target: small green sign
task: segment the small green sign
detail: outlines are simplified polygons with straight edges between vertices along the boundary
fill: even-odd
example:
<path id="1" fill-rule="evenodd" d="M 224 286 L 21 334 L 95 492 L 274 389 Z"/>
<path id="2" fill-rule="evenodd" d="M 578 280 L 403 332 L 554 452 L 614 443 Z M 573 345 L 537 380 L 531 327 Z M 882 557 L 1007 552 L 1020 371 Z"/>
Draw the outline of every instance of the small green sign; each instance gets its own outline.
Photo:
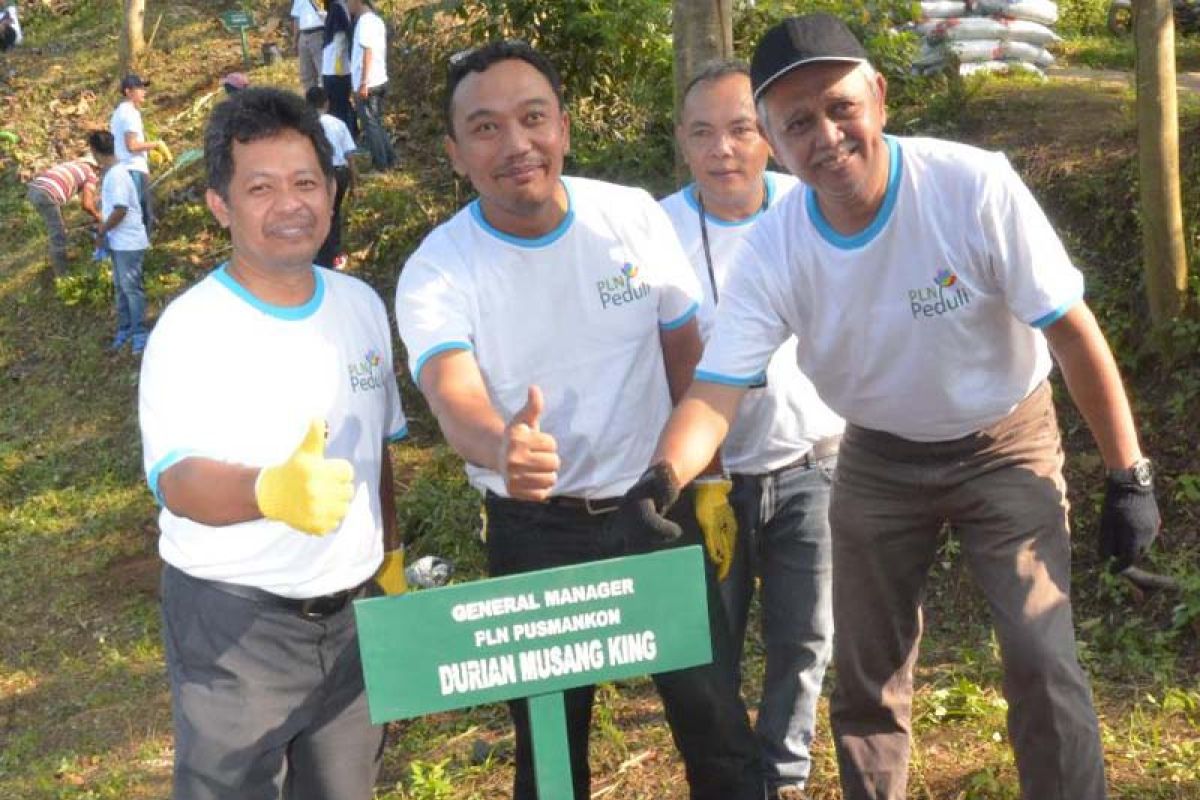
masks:
<path id="1" fill-rule="evenodd" d="M 711 650 L 702 550 L 693 546 L 492 579 L 402 595 L 357 601 L 355 607 L 371 717 L 374 723 L 505 700 L 553 693 L 597 682 L 673 670 L 710 662 Z"/>
<path id="2" fill-rule="evenodd" d="M 250 28 L 254 26 L 254 19 L 250 12 L 243 10 L 230 10 L 221 14 L 220 18 L 225 28 L 231 32 L 237 32 Z"/>

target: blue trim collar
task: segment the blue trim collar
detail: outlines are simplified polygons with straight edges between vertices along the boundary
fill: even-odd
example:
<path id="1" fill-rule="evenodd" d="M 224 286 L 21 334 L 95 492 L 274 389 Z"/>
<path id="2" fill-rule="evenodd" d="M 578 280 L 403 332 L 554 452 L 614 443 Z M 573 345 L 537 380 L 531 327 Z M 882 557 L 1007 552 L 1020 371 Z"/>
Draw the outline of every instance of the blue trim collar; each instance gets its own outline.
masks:
<path id="1" fill-rule="evenodd" d="M 726 227 L 740 227 L 754 222 L 775 202 L 777 193 L 777 183 L 770 171 L 763 173 L 765 192 L 764 203 L 752 214 L 737 220 L 727 220 L 719 218 L 706 211 L 705 216 L 706 221 L 717 226 Z M 700 209 L 697 197 L 697 185 L 694 181 L 683 188 L 682 193 L 686 203 L 694 211 L 698 213 Z"/>
<path id="2" fill-rule="evenodd" d="M 805 203 L 811 221 L 821 237 L 832 246 L 845 250 L 857 249 L 866 246 L 878 235 L 888 222 L 893 212 L 896 202 L 903 170 L 903 162 L 899 141 L 893 136 L 885 135 L 889 156 L 889 175 L 883 203 L 870 224 L 860 232 L 849 236 L 842 235 L 831 227 L 820 210 L 814 190 L 810 187 L 805 187 Z"/>
<path id="3" fill-rule="evenodd" d="M 228 273 L 228 262 L 224 262 L 212 272 L 212 277 L 254 308 L 269 316 L 288 321 L 296 321 L 305 319 L 311 316 L 320 308 L 325 292 L 325 280 L 321 270 L 314 265 L 312 268 L 315 286 L 312 296 L 303 304 L 296 306 L 283 306 L 267 303 L 254 295 Z"/>
<path id="4" fill-rule="evenodd" d="M 554 229 L 539 237 L 522 237 L 507 233 L 494 227 L 486 220 L 481 207 L 480 199 L 476 198 L 468 206 L 471 215 L 476 222 L 483 230 L 502 241 L 515 246 L 528 249 L 534 249 L 546 247 L 560 239 L 570 228 L 575 218 L 573 198 L 569 182 L 561 179 L 561 184 L 566 192 L 568 204 L 567 213 Z"/>

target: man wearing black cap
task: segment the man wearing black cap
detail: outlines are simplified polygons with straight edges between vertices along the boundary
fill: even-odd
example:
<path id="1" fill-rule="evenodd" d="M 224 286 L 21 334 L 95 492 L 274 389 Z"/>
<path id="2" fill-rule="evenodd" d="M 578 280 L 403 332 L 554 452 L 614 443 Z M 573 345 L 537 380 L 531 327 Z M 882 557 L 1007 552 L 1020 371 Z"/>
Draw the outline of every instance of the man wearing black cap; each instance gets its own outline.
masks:
<path id="1" fill-rule="evenodd" d="M 113 135 L 117 161 L 127 166 L 134 180 L 142 210 L 143 221 L 148 237 L 152 231 L 154 220 L 152 197 L 149 185 L 149 165 L 147 155 L 156 150 L 166 162 L 172 160 L 171 152 L 163 140 L 147 141 L 140 109 L 145 101 L 149 83 L 136 74 L 130 73 L 121 80 L 120 87 L 124 99 L 114 111 L 110 119 L 110 131 Z"/>
<path id="2" fill-rule="evenodd" d="M 921 600 L 943 525 L 953 526 L 972 573 L 989 601 L 1003 661 L 1009 724 L 1024 799 L 1031 800 L 1099 800 L 1105 797 L 1104 765 L 1090 689 L 1076 657 L 1069 593 L 1070 549 L 1062 452 L 1048 378 L 1054 354 L 1072 399 L 1088 423 L 1109 471 L 1101 527 L 1101 552 L 1117 571 L 1131 567 L 1160 527 L 1150 462 L 1142 455 L 1127 398 L 1110 350 L 1083 298 L 1083 281 L 1040 208 L 1003 156 L 946 141 L 884 136 L 886 81 L 871 68 L 861 44 L 835 16 L 814 14 L 786 20 L 766 33 L 755 51 L 751 72 L 759 119 L 778 159 L 807 185 L 775 204 L 746 236 L 691 389 L 668 423 L 648 470 L 613 517 L 615 527 L 656 528 L 677 487 L 701 472 L 724 436 L 744 393 L 788 334 L 798 336 L 798 363 L 827 403 L 847 420 L 831 501 L 837 686 L 830 709 L 845 800 L 901 800 L 906 796 L 913 672 L 922 625 Z"/>

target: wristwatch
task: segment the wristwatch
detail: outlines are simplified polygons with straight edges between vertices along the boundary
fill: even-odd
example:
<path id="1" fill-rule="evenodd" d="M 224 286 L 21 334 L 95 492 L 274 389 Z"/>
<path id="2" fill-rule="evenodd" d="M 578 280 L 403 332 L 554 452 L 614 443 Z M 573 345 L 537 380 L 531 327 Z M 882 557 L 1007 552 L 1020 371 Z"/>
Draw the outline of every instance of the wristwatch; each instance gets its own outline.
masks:
<path id="1" fill-rule="evenodd" d="M 1110 469 L 1107 474 L 1110 481 L 1146 488 L 1152 486 L 1154 475 L 1153 463 L 1145 456 L 1137 460 L 1129 467 L 1122 469 Z"/>

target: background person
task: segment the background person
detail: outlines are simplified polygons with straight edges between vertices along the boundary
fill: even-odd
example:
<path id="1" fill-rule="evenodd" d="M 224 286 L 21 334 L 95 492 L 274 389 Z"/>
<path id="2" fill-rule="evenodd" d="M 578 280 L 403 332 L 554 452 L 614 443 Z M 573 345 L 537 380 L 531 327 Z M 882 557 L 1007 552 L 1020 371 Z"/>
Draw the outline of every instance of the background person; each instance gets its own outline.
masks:
<path id="1" fill-rule="evenodd" d="M 98 223 L 103 220 L 97 204 L 99 180 L 97 146 L 106 142 L 111 152 L 111 135 L 99 137 L 99 131 L 88 135 L 88 146 L 92 154 L 87 158 L 60 163 L 38 173 L 28 182 L 26 198 L 40 214 L 47 228 L 49 244 L 49 262 L 53 278 L 67 275 L 68 257 L 68 236 L 62 209 L 71 199 L 78 197 L 83 210 Z"/>
<path id="2" fill-rule="evenodd" d="M 326 0 L 326 12 L 324 24 L 321 77 L 321 85 L 325 90 L 329 99 L 329 113 L 341 120 L 356 140 L 359 132 L 357 118 L 351 101 L 350 50 L 353 23 L 345 0 Z"/>
<path id="3" fill-rule="evenodd" d="M 172 160 L 172 153 L 163 140 L 147 140 L 143 120 L 140 110 L 145 102 L 149 84 L 136 74 L 128 74 L 121 80 L 120 87 L 123 98 L 111 115 L 109 128 L 114 140 L 117 160 L 128 167 L 136 185 L 144 226 L 148 236 L 152 235 L 155 221 L 152 192 L 150 188 L 148 153 L 158 151 L 167 162 Z"/>
<path id="4" fill-rule="evenodd" d="M 232 257 L 168 306 L 151 336 L 140 374 L 139 412 L 147 480 L 161 505 L 162 606 L 175 735 L 174 800 L 260 800 L 264 798 L 370 800 L 381 759 L 382 727 L 370 724 L 351 602 L 368 592 L 372 577 L 388 594 L 404 590 L 402 560 L 396 539 L 389 442 L 405 436 L 406 426 L 391 366 L 390 332 L 384 306 L 376 294 L 359 280 L 313 266 L 312 259 L 330 225 L 333 178 L 328 144 L 315 112 L 293 93 L 252 86 L 216 106 L 205 132 L 209 208 L 233 241 Z"/>
<path id="5" fill-rule="evenodd" d="M 561 175 L 570 136 L 559 76 L 546 59 L 522 42 L 496 42 L 461 55 L 450 63 L 446 93 L 447 150 L 456 172 L 470 179 L 480 197 L 428 235 L 404 266 L 398 281 L 395 309 L 410 368 L 450 445 L 465 459 L 471 483 L 486 493 L 488 569 L 495 576 L 586 562 L 638 551 L 649 544 L 610 538 L 604 524 L 623 491 L 632 484 L 675 397 L 689 380 L 700 345 L 694 317 L 700 290 L 662 209 L 642 190 Z M 762 800 L 762 781 L 752 732 L 731 676 L 729 636 L 710 567 L 706 572 L 714 663 L 653 676 L 695 800 Z M 585 686 L 564 693 L 575 800 L 589 798 L 588 736 L 594 688 Z M 522 700 L 509 703 L 516 733 L 515 798 L 536 799 L 527 704 Z M 693 518 L 681 543 L 701 543 Z"/>
<path id="6" fill-rule="evenodd" d="M 348 0 L 347 6 L 354 20 L 350 70 L 354 102 L 362 137 L 371 156 L 374 168 L 378 170 L 390 169 L 395 163 L 396 157 L 390 137 L 383 123 L 383 107 L 387 94 L 387 35 L 385 23 L 375 12 L 371 0 Z"/>
<path id="7" fill-rule="evenodd" d="M 836 684 L 831 715 L 844 800 L 902 800 L 906 795 L 911 725 L 912 679 L 922 627 L 921 598 L 944 524 L 952 525 L 973 576 L 988 599 L 1003 664 L 1008 723 L 1023 796 L 1029 800 L 1101 800 L 1106 794 L 1101 742 L 1088 683 L 1077 658 L 1070 599 L 1070 541 L 1061 444 L 1048 379 L 1052 353 L 1109 469 L 1101 525 L 1102 553 L 1119 569 L 1132 565 L 1160 527 L 1150 464 L 1142 453 L 1121 379 L 1103 335 L 1083 298 L 1083 282 L 1039 206 L 1003 156 L 940 140 L 884 136 L 886 85 L 845 23 L 825 13 L 785 19 L 759 41 L 750 69 L 760 118 L 777 158 L 806 184 L 771 208 L 744 240 L 692 388 L 669 421 L 639 493 L 631 493 L 614 519 L 628 530 L 655 523 L 672 486 L 701 471 L 725 434 L 747 386 L 790 333 L 798 337 L 799 364 L 831 407 L 847 419 L 831 500 Z"/>
<path id="8" fill-rule="evenodd" d="M 770 799 L 801 800 L 811 769 L 811 748 L 823 676 L 832 653 L 831 550 L 828 516 L 829 494 L 843 422 L 821 400 L 796 363 L 796 338 L 790 336 L 771 358 L 762 383 L 749 390 L 720 452 L 721 464 L 732 480 L 697 479 L 698 508 L 704 508 L 703 493 L 728 494 L 737 518 L 729 541 L 714 543 L 708 526 L 704 532 L 722 581 L 720 588 L 735 645 L 735 679 L 740 683 L 741 655 L 756 578 L 761 578 L 762 634 L 766 658 L 756 727 Z M 740 241 L 753 229 L 765 211 L 797 186 L 795 177 L 766 170 L 770 148 L 758 129 L 747 64 L 737 61 L 715 61 L 703 66 L 686 87 L 676 139 L 695 181 L 662 201 L 705 292 L 699 315 L 702 337 L 707 338 Z"/>
<path id="9" fill-rule="evenodd" d="M 96 230 L 95 243 L 98 252 L 106 254 L 111 258 L 117 322 L 117 329 L 109 350 L 118 351 L 128 342 L 134 355 L 140 355 L 145 347 L 147 335 L 145 327 L 145 295 L 143 285 L 143 268 L 145 253 L 149 245 L 135 180 L 129 165 L 116 161 L 114 143 L 110 133 L 99 132 L 91 144 L 102 171 L 101 198 L 101 220 Z"/>
<path id="10" fill-rule="evenodd" d="M 303 91 L 321 84 L 325 12 L 317 4 L 317 0 L 293 0 L 290 12 L 294 46 L 297 54 L 299 77 Z"/>
<path id="11" fill-rule="evenodd" d="M 313 261 L 317 264 L 343 270 L 346 264 L 346 257 L 341 248 L 343 221 L 341 210 L 344 199 L 348 196 L 352 196 L 357 180 L 352 156 L 356 151 L 354 140 L 350 132 L 341 120 L 329 113 L 329 102 L 325 91 L 319 87 L 314 87 L 306 93 L 306 102 L 320 114 L 320 121 L 331 148 L 331 156 L 336 182 L 336 190 L 333 206 L 333 216 L 329 233 Z"/>

